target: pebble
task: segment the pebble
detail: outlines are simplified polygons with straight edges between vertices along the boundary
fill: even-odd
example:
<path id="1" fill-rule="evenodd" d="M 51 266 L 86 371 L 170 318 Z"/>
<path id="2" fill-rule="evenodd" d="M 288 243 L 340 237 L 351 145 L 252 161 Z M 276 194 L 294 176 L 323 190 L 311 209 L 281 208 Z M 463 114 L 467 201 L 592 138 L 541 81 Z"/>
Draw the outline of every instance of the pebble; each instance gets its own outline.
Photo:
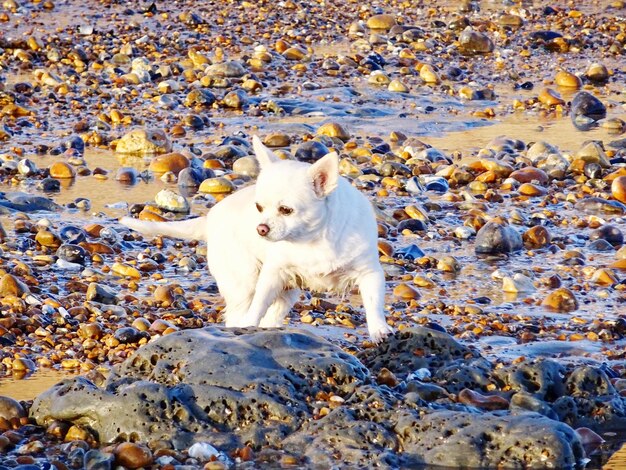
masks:
<path id="1" fill-rule="evenodd" d="M 587 124 L 592 121 L 597 121 L 606 117 L 606 107 L 600 100 L 590 93 L 586 91 L 581 91 L 575 95 L 572 101 L 570 115 L 572 120 L 575 123 Z"/>
<path id="2" fill-rule="evenodd" d="M 515 273 L 513 277 L 505 276 L 503 279 L 503 291 L 509 293 L 531 293 L 536 291 L 532 280 L 523 274 L 519 273 Z"/>
<path id="3" fill-rule="evenodd" d="M 170 153 L 159 155 L 153 158 L 150 163 L 149 170 L 156 173 L 163 173 L 170 172 L 177 174 L 182 170 L 189 167 L 190 163 L 188 158 L 181 154 L 176 152 L 174 153 Z"/>
<path id="4" fill-rule="evenodd" d="M 370 17 L 367 21 L 367 27 L 371 29 L 378 30 L 388 30 L 397 24 L 394 16 L 389 14 L 378 14 Z"/>
<path id="5" fill-rule="evenodd" d="M 467 389 L 462 389 L 458 395 L 458 401 L 461 403 L 471 405 L 483 409 L 492 411 L 495 410 L 501 410 L 508 409 L 510 403 L 505 398 L 495 395 L 484 395 L 475 391 Z"/>
<path id="6" fill-rule="evenodd" d="M 571 312 L 578 309 L 578 302 L 574 293 L 569 288 L 559 288 L 546 296 L 541 305 L 550 310 L 557 312 Z"/>
<path id="7" fill-rule="evenodd" d="M 30 289 L 23 282 L 19 280 L 14 276 L 10 274 L 5 274 L 0 280 L 0 297 L 14 296 L 19 297 L 26 293 L 30 293 Z"/>
<path id="8" fill-rule="evenodd" d="M 610 75 L 608 70 L 606 66 L 602 64 L 598 63 L 591 63 L 584 74 L 590 81 L 595 82 L 604 82 L 608 80 Z"/>
<path id="9" fill-rule="evenodd" d="M 551 237 L 550 233 L 546 227 L 538 225 L 529 229 L 522 235 L 522 239 L 525 245 L 529 248 L 537 249 L 545 247 L 551 243 Z"/>
<path id="10" fill-rule="evenodd" d="M 494 220 L 485 224 L 477 233 L 475 243 L 475 250 L 477 254 L 487 254 L 510 253 L 520 250 L 523 246 L 522 237 L 513 227 L 502 221 Z"/>
<path id="11" fill-rule="evenodd" d="M 336 122 L 329 122 L 324 124 L 317 129 L 317 135 L 324 135 L 333 138 L 337 138 L 345 142 L 349 140 L 351 136 L 344 126 Z"/>
<path id="12" fill-rule="evenodd" d="M 126 154 L 139 155 L 137 156 L 160 154 L 171 152 L 172 145 L 167 136 L 162 130 L 154 129 L 135 129 L 124 135 L 117 143 L 115 148 L 116 152 Z"/>
<path id="13" fill-rule="evenodd" d="M 116 274 L 122 277 L 129 277 L 135 279 L 141 279 L 141 274 L 136 268 L 125 263 L 115 262 L 111 267 L 111 271 Z"/>
<path id="14" fill-rule="evenodd" d="M 137 469 L 150 466 L 153 462 L 153 455 L 149 448 L 144 445 L 129 442 L 125 442 L 116 446 L 114 452 L 116 463 L 130 469 Z"/>
<path id="15" fill-rule="evenodd" d="M 68 164 L 64 162 L 56 162 L 51 165 L 49 169 L 50 177 L 58 179 L 70 179 L 75 177 L 76 173 L 74 169 Z"/>
<path id="16" fill-rule="evenodd" d="M 295 154 L 295 158 L 300 161 L 309 162 L 311 163 L 318 160 L 329 153 L 331 153 L 327 146 L 320 142 L 316 140 L 312 140 L 301 143 L 296 149 Z"/>
<path id="17" fill-rule="evenodd" d="M 134 168 L 130 167 L 122 167 L 117 170 L 115 180 L 122 183 L 131 184 L 135 184 L 140 176 L 138 171 Z"/>
<path id="18" fill-rule="evenodd" d="M 207 170 L 200 169 L 191 167 L 183 168 L 178 175 L 177 182 L 178 186 L 184 188 L 199 187 L 202 182 L 207 178 L 206 174 Z"/>
<path id="19" fill-rule="evenodd" d="M 86 300 L 106 304 L 116 304 L 117 300 L 116 293 L 110 288 L 106 286 L 101 285 L 95 282 L 91 282 L 88 287 L 86 294 Z"/>
<path id="20" fill-rule="evenodd" d="M 558 92 L 552 89 L 546 87 L 541 90 L 538 96 L 538 99 L 540 102 L 549 106 L 564 105 L 565 101 Z"/>
<path id="21" fill-rule="evenodd" d="M 235 187 L 233 183 L 229 180 L 225 178 L 221 177 L 217 177 L 205 179 L 200 185 L 198 191 L 202 193 L 217 194 L 226 194 L 234 191 Z"/>
<path id="22" fill-rule="evenodd" d="M 408 284 L 404 283 L 399 283 L 393 290 L 393 294 L 397 297 L 404 300 L 410 300 L 419 299 L 420 295 L 418 291 L 413 287 Z"/>
<path id="23" fill-rule="evenodd" d="M 600 239 L 605 240 L 609 243 L 614 246 L 619 246 L 624 244 L 624 235 L 618 227 L 614 225 L 606 224 L 596 229 L 591 232 L 589 238 L 591 241 Z"/>
<path id="24" fill-rule="evenodd" d="M 288 134 L 280 133 L 269 133 L 263 140 L 264 145 L 271 148 L 288 147 L 291 143 L 291 139 Z"/>
<path id="25" fill-rule="evenodd" d="M 559 71 L 555 76 L 554 82 L 560 87 L 577 89 L 581 88 L 582 84 L 582 80 L 577 76 L 572 73 L 565 71 Z"/>
<path id="26" fill-rule="evenodd" d="M 620 176 L 615 178 L 611 184 L 611 193 L 614 198 L 622 203 L 626 203 L 626 176 Z"/>
<path id="27" fill-rule="evenodd" d="M 9 397 L 5 396 L 0 396 L 0 417 L 7 420 L 18 419 L 26 416 L 26 412 L 22 406 L 19 402 Z"/>
<path id="28" fill-rule="evenodd" d="M 56 256 L 65 261 L 81 265 L 84 265 L 86 260 L 88 256 L 87 251 L 83 247 L 74 244 L 64 243 L 58 248 L 56 252 Z"/>
<path id="29" fill-rule="evenodd" d="M 254 179 L 257 178 L 260 172 L 260 167 L 258 161 L 255 157 L 249 156 L 238 158 L 234 163 L 232 167 L 234 173 L 240 175 L 247 176 Z"/>
<path id="30" fill-rule="evenodd" d="M 190 206 L 186 198 L 169 189 L 163 189 L 156 194 L 154 199 L 156 204 L 160 209 L 177 213 L 189 213 L 190 209 Z"/>
<path id="31" fill-rule="evenodd" d="M 474 30 L 468 26 L 459 36 L 458 40 L 460 49 L 463 53 L 470 54 L 483 54 L 492 52 L 495 48 L 493 41 L 485 34 Z"/>
<path id="32" fill-rule="evenodd" d="M 219 457 L 220 454 L 218 450 L 207 442 L 196 442 L 187 451 L 189 456 L 198 460 L 202 462 L 205 462 L 217 457 Z"/>

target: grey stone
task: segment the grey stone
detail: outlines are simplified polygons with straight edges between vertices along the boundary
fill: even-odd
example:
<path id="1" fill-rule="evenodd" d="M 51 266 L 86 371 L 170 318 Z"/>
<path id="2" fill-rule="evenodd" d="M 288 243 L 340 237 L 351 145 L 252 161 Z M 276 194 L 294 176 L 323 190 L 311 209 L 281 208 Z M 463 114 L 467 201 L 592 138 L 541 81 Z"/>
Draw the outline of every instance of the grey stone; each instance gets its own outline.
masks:
<path id="1" fill-rule="evenodd" d="M 495 220 L 487 222 L 476 234 L 475 247 L 476 254 L 492 254 L 509 253 L 521 250 L 523 246 L 522 237 L 513 227 L 505 223 L 501 223 Z"/>
<path id="2" fill-rule="evenodd" d="M 565 394 L 565 388 L 564 379 L 565 371 L 564 367 L 551 359 L 543 359 L 527 360 L 498 369 L 494 371 L 494 375 L 512 390 L 527 392 L 543 400 L 553 401 Z"/>

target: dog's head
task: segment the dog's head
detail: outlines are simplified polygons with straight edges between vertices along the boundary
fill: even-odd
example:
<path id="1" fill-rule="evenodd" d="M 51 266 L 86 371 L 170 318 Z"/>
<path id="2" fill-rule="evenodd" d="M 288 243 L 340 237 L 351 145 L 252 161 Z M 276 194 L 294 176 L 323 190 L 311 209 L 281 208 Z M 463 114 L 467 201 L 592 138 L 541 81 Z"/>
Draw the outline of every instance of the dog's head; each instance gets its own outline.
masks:
<path id="1" fill-rule="evenodd" d="M 316 236 L 326 223 L 327 211 L 327 198 L 337 187 L 339 179 L 338 157 L 336 153 L 330 153 L 311 165 L 300 162 L 280 160 L 273 152 L 263 145 L 258 137 L 254 135 L 253 142 L 255 153 L 261 169 L 256 186 L 256 197 L 255 201 L 258 218 L 257 233 L 270 241 L 306 241 Z"/>

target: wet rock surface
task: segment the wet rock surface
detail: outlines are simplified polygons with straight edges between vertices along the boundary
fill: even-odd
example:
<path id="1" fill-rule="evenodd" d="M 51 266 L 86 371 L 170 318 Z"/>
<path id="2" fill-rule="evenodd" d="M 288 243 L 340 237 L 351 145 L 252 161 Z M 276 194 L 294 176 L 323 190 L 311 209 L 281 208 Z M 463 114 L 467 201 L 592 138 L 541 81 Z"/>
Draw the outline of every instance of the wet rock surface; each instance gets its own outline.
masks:
<path id="1" fill-rule="evenodd" d="M 301 330 L 227 329 L 213 327 L 170 334 L 139 349 L 113 371 L 100 387 L 84 377 L 65 380 L 39 396 L 30 407 L 30 416 L 40 425 L 62 422 L 88 430 L 103 445 L 116 441 L 167 442 L 181 454 L 197 443 L 207 442 L 219 453 L 227 454 L 247 446 L 262 454 L 270 448 L 301 456 L 311 465 L 337 465 L 337 455 L 345 467 L 376 464 L 384 468 L 422 464 L 472 467 L 514 467 L 521 465 L 573 468 L 585 457 L 581 439 L 571 426 L 579 426 L 581 421 L 591 428 L 614 424 L 626 418 L 624 403 L 602 370 L 593 367 L 569 368 L 548 360 L 498 368 L 442 331 L 420 327 L 396 333 L 387 343 L 362 352 L 358 359 L 318 336 Z M 505 405 L 496 412 L 460 397 L 471 390 L 485 401 L 497 399 Z M 439 394 L 416 396 L 414 382 L 419 381 L 442 390 Z M 383 366 L 398 378 L 392 386 L 375 382 Z M 611 412 L 589 414 L 599 399 L 613 401 Z M 460 382 L 463 366 L 468 372 L 483 369 L 483 378 Z M 508 410 L 508 398 L 513 392 L 518 397 Z M 566 400 L 573 402 L 567 415 L 562 412 Z"/>

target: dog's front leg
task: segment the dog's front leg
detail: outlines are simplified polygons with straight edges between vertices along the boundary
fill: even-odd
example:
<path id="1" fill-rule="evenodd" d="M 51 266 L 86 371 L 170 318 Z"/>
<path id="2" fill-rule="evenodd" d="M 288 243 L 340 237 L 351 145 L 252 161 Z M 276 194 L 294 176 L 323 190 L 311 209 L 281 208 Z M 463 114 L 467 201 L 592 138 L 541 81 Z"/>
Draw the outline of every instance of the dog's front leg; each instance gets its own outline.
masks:
<path id="1" fill-rule="evenodd" d="M 382 269 L 369 271 L 360 276 L 357 280 L 357 282 L 366 313 L 366 318 L 369 336 L 372 341 L 376 343 L 381 342 L 384 338 L 393 333 L 393 329 L 387 324 L 384 311 L 385 277 Z"/>
<path id="2" fill-rule="evenodd" d="M 276 300 L 278 296 L 283 290 L 283 284 L 280 275 L 280 269 L 277 267 L 273 267 L 265 263 L 262 268 L 258 278 L 253 299 L 247 314 L 238 322 L 238 326 L 258 326 L 261 320 L 269 308 Z"/>

